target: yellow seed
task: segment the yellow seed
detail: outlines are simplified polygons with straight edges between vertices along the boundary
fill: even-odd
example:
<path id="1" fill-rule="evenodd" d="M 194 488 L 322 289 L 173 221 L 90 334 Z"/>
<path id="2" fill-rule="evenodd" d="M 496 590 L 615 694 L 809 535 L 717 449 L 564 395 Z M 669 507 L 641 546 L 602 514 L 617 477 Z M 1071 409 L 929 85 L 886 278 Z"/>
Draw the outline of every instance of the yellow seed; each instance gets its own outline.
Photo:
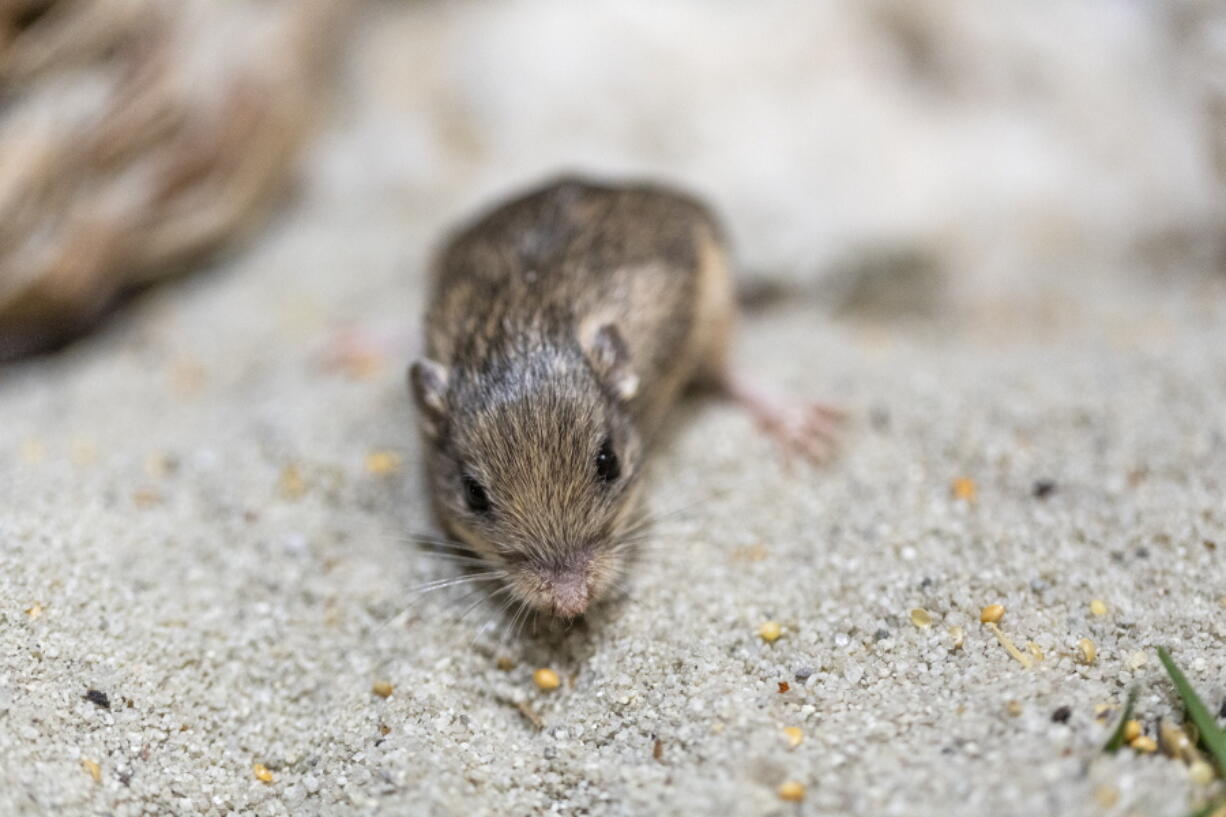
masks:
<path id="1" fill-rule="evenodd" d="M 805 796 L 805 788 L 802 783 L 795 781 L 789 780 L 780 785 L 777 791 L 778 797 L 782 800 L 790 802 L 799 802 L 803 800 Z"/>
<path id="2" fill-rule="evenodd" d="M 1093 615 L 1097 617 L 1101 617 L 1106 615 L 1108 611 L 1107 605 L 1101 599 L 1093 599 L 1090 604 L 1090 610 Z"/>
<path id="3" fill-rule="evenodd" d="M 759 636 L 768 643 L 772 643 L 779 639 L 782 633 L 781 626 L 777 621 L 770 620 L 763 623 L 759 629 Z"/>
<path id="4" fill-rule="evenodd" d="M 916 608 L 910 611 L 910 619 L 915 626 L 921 628 L 926 628 L 930 626 L 932 622 L 931 616 L 927 611 L 922 608 Z"/>
<path id="5" fill-rule="evenodd" d="M 284 468 L 280 476 L 278 484 L 278 491 L 282 498 L 289 500 L 298 500 L 306 493 L 306 484 L 298 468 L 294 464 Z"/>
<path id="6" fill-rule="evenodd" d="M 1140 722 L 1136 720 L 1129 720 L 1124 724 L 1123 737 L 1124 741 L 1130 743 L 1137 738 L 1141 736 L 1142 732 L 1142 728 Z"/>
<path id="7" fill-rule="evenodd" d="M 41 463 L 45 459 L 46 453 L 46 447 L 40 440 L 28 440 L 22 443 L 21 450 L 21 457 L 26 463 L 33 464 Z"/>
<path id="8" fill-rule="evenodd" d="M 1078 645 L 1080 651 L 1082 663 L 1089 665 L 1093 664 L 1096 659 L 1096 648 L 1094 642 L 1087 638 L 1083 638 L 1079 640 Z"/>
<path id="9" fill-rule="evenodd" d="M 1130 747 L 1139 752 L 1148 753 L 1152 753 L 1156 751 L 1158 747 L 1155 741 L 1151 738 L 1144 735 L 1140 735 L 1129 742 Z"/>
<path id="10" fill-rule="evenodd" d="M 98 763 L 89 759 L 83 759 L 81 762 L 83 767 L 96 783 L 101 780 L 101 769 Z"/>
<path id="11" fill-rule="evenodd" d="M 560 685 L 560 677 L 554 670 L 547 668 L 539 668 L 533 674 L 533 680 L 540 689 L 546 691 L 551 691 L 557 689 Z"/>
<path id="12" fill-rule="evenodd" d="M 981 622 L 986 623 L 996 623 L 1000 622 L 1004 615 L 1005 609 L 1001 604 L 991 604 L 981 609 Z"/>
<path id="13" fill-rule="evenodd" d="M 1114 705 L 1107 703 L 1099 703 L 1095 705 L 1095 718 L 1100 721 L 1105 720 L 1110 713 L 1114 711 Z"/>
<path id="14" fill-rule="evenodd" d="M 25 614 L 32 620 L 36 619 L 41 616 L 44 609 L 40 603 L 35 603 L 30 607 L 25 609 Z"/>
<path id="15" fill-rule="evenodd" d="M 783 729 L 783 733 L 791 748 L 796 748 L 803 742 L 804 736 L 802 731 L 799 727 L 791 726 Z"/>
<path id="16" fill-rule="evenodd" d="M 274 779 L 272 772 L 263 764 L 257 763 L 252 766 L 253 775 L 262 782 L 267 783 L 271 783 Z"/>
<path id="17" fill-rule="evenodd" d="M 377 680 L 372 686 L 372 693 L 382 698 L 388 698 L 393 694 L 394 686 L 389 682 L 385 680 Z"/>
<path id="18" fill-rule="evenodd" d="M 1203 760 L 1198 760 L 1189 765 L 1188 774 L 1193 783 L 1197 785 L 1207 785 L 1214 779 L 1214 772 L 1210 764 Z"/>
<path id="19" fill-rule="evenodd" d="M 960 626 L 953 626 L 949 628 L 949 633 L 953 640 L 953 648 L 958 649 L 962 648 L 964 641 L 964 629 Z"/>
<path id="20" fill-rule="evenodd" d="M 977 492 L 977 487 L 974 481 L 964 477 L 955 479 L 952 484 L 952 493 L 958 499 L 969 502 L 973 502 L 976 498 Z"/>
<path id="21" fill-rule="evenodd" d="M 1017 717 L 1021 715 L 1023 710 L 1021 702 L 1016 700 L 1011 700 L 1007 702 L 1006 709 L 1007 713 L 1012 717 Z"/>
<path id="22" fill-rule="evenodd" d="M 395 473 L 400 470 L 402 459 L 397 453 L 389 451 L 375 451 L 368 454 L 365 459 L 365 466 L 368 472 L 380 476 L 386 476 Z"/>

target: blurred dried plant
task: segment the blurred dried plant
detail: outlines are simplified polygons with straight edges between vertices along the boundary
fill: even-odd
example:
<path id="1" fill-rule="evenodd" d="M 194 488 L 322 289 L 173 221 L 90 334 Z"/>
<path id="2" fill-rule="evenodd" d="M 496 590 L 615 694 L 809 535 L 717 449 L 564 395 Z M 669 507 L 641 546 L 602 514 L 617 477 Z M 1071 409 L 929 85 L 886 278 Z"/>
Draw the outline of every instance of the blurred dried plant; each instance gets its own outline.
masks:
<path id="1" fill-rule="evenodd" d="M 120 295 L 182 269 L 189 262 L 256 227 L 287 186 L 297 156 L 327 95 L 332 57 L 352 5 L 335 0 L 285 0 L 281 2 L 182 0 L 0 0 L 0 360 L 52 347 L 90 327 Z"/>

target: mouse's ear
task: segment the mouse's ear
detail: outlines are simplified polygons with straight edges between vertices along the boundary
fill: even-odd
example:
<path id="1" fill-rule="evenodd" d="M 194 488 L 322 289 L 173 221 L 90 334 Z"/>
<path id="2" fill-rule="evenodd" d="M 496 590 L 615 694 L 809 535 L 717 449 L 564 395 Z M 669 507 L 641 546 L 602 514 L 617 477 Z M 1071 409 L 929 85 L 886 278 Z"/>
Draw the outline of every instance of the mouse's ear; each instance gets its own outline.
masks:
<path id="1" fill-rule="evenodd" d="M 594 372 L 621 400 L 627 401 L 633 398 L 638 391 L 639 379 L 633 369 L 628 348 L 617 327 L 610 323 L 604 323 L 580 332 L 580 344 Z"/>
<path id="2" fill-rule="evenodd" d="M 437 437 L 441 432 L 446 415 L 446 401 L 448 382 L 448 370 L 442 365 L 425 357 L 412 362 L 408 370 L 407 377 L 410 390 L 421 414 L 423 427 L 431 437 Z"/>

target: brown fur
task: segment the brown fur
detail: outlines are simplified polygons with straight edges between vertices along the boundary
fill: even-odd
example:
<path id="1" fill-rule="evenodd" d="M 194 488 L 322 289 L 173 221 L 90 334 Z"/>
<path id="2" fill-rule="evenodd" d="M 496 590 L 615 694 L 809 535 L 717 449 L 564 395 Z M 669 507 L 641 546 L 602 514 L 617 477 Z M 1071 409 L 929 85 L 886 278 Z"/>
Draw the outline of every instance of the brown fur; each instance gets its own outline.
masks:
<path id="1" fill-rule="evenodd" d="M 409 378 L 419 407 L 435 507 L 444 527 L 495 568 L 504 570 L 512 597 L 539 610 L 569 617 L 580 613 L 613 585 L 632 551 L 640 505 L 639 477 L 644 457 L 663 418 L 688 383 L 722 377 L 733 318 L 732 290 L 720 230 L 705 207 L 680 193 L 653 186 L 608 186 L 564 178 L 502 205 L 452 237 L 436 261 L 426 319 L 426 359 L 413 365 Z M 599 477 L 595 460 L 606 437 L 620 464 L 620 475 L 608 483 Z M 464 476 L 482 485 L 491 507 L 483 513 L 469 509 Z"/>

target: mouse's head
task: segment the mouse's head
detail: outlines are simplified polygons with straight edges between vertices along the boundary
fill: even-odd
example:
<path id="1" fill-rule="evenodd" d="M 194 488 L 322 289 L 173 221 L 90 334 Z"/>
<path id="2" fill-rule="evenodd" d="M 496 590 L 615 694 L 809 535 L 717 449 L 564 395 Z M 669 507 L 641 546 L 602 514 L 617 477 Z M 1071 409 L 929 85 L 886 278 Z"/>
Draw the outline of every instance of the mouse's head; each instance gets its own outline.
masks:
<path id="1" fill-rule="evenodd" d="M 624 342 L 615 327 L 605 323 L 580 334 L 573 345 L 526 341 L 512 350 L 488 351 L 473 365 L 446 367 L 431 360 L 419 360 L 409 368 L 410 387 L 418 406 L 436 510 L 446 528 L 503 576 L 508 594 L 536 610 L 567 618 L 580 615 L 612 587 L 632 554 L 639 495 L 637 488 L 642 457 L 641 442 L 628 408 L 639 387 Z"/>

